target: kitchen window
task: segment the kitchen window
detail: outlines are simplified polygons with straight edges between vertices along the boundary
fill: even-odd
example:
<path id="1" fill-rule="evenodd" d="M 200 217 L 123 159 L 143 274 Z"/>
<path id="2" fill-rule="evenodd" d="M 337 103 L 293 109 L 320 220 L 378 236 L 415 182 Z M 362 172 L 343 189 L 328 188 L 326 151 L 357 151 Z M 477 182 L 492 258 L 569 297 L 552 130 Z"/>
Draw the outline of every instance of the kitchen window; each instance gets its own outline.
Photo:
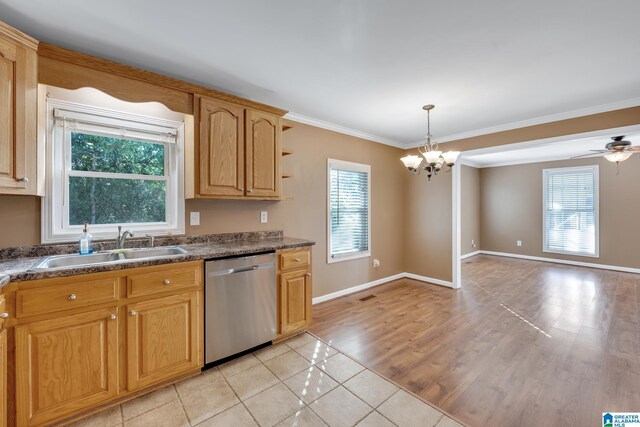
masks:
<path id="1" fill-rule="evenodd" d="M 97 238 L 115 237 L 117 225 L 122 225 L 136 234 L 145 233 L 160 234 L 184 233 L 183 167 L 183 123 L 119 112 L 62 101 L 47 100 L 49 140 L 47 144 L 47 191 L 43 204 L 43 242 L 70 241 L 80 235 L 84 223 L 90 224 L 90 233 Z"/>
<path id="2" fill-rule="evenodd" d="M 543 170 L 543 190 L 544 252 L 595 257 L 599 257 L 599 240 L 598 193 L 599 186 L 598 165 L 592 166 L 549 169 Z"/>
<path id="3" fill-rule="evenodd" d="M 370 256 L 370 231 L 371 227 L 370 214 L 370 184 L 371 166 L 357 163 L 328 159 L 328 259 L 329 263 Z"/>

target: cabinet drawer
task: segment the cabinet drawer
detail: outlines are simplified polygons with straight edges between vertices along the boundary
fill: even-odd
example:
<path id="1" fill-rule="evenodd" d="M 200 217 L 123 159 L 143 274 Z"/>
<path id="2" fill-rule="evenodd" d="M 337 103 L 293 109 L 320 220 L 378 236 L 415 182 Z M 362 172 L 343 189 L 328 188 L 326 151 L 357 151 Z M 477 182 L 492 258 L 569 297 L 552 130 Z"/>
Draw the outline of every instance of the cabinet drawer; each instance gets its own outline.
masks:
<path id="1" fill-rule="evenodd" d="M 17 317 L 22 317 L 54 312 L 97 304 L 117 302 L 118 298 L 118 278 L 106 278 L 97 280 L 79 281 L 72 283 L 63 283 L 21 290 L 16 292 L 16 307 Z"/>
<path id="2" fill-rule="evenodd" d="M 158 271 L 152 271 L 144 273 L 127 276 L 127 297 L 136 297 L 161 293 L 193 287 L 200 283 L 200 268 L 196 266 L 177 268 L 171 265 L 171 268 L 164 268 Z"/>
<path id="3" fill-rule="evenodd" d="M 310 250 L 300 250 L 302 251 L 286 252 L 280 254 L 280 269 L 284 270 L 289 269 L 303 267 L 308 267 L 310 264 Z"/>

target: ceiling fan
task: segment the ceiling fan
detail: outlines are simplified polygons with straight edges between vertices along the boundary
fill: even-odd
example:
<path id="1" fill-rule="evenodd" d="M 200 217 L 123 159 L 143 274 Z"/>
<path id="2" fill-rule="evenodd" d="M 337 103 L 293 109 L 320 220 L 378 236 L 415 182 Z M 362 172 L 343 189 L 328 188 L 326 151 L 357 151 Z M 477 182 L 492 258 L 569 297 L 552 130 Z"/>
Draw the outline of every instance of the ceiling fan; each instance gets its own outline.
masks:
<path id="1" fill-rule="evenodd" d="M 608 161 L 618 163 L 627 160 L 633 153 L 640 153 L 640 146 L 632 146 L 630 141 L 624 140 L 624 135 L 618 136 L 611 137 L 612 141 L 606 144 L 604 150 L 590 150 L 592 153 L 570 157 L 573 159 L 603 155 Z"/>

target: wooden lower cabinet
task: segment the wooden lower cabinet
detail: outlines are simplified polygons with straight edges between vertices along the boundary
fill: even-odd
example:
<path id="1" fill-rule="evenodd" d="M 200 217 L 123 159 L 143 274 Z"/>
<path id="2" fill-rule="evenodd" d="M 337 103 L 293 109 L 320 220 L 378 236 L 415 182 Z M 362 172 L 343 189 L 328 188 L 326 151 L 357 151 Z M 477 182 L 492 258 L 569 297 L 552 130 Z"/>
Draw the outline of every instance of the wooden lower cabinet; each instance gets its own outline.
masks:
<path id="1" fill-rule="evenodd" d="M 278 252 L 278 279 L 279 297 L 278 310 L 279 324 L 277 340 L 305 331 L 311 323 L 312 311 L 312 287 L 311 264 L 311 248 L 285 250 Z"/>
<path id="2" fill-rule="evenodd" d="M 198 314 L 198 291 L 190 292 L 133 304 L 127 305 L 127 338 L 128 390 L 133 391 L 193 370 L 201 365 L 199 358 L 200 341 Z"/>
<path id="3" fill-rule="evenodd" d="M 0 333 L 0 427 L 6 427 L 7 423 L 7 373 L 7 331 L 3 329 Z"/>
<path id="4" fill-rule="evenodd" d="M 46 424 L 51 421 L 106 402 L 116 396 L 118 389 L 118 336 L 117 307 L 94 310 L 79 314 L 57 317 L 48 320 L 15 327 L 17 414 L 17 423 L 21 426 Z"/>
<path id="5" fill-rule="evenodd" d="M 305 270 L 281 274 L 280 281 L 281 298 L 282 304 L 281 321 L 283 334 L 290 334 L 305 329 L 309 326 L 311 319 L 311 273 Z"/>

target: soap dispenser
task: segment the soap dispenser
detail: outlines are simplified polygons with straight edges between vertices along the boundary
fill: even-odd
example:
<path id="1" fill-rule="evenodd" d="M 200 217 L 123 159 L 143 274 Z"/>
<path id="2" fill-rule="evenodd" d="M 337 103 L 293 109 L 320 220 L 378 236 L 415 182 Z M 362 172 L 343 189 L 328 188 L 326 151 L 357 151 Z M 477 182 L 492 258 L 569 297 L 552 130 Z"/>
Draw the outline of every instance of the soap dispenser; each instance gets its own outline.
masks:
<path id="1" fill-rule="evenodd" d="M 83 227 L 83 232 L 79 242 L 79 251 L 81 255 L 85 255 L 93 253 L 92 240 L 92 236 L 88 232 L 88 225 L 86 222 Z"/>

